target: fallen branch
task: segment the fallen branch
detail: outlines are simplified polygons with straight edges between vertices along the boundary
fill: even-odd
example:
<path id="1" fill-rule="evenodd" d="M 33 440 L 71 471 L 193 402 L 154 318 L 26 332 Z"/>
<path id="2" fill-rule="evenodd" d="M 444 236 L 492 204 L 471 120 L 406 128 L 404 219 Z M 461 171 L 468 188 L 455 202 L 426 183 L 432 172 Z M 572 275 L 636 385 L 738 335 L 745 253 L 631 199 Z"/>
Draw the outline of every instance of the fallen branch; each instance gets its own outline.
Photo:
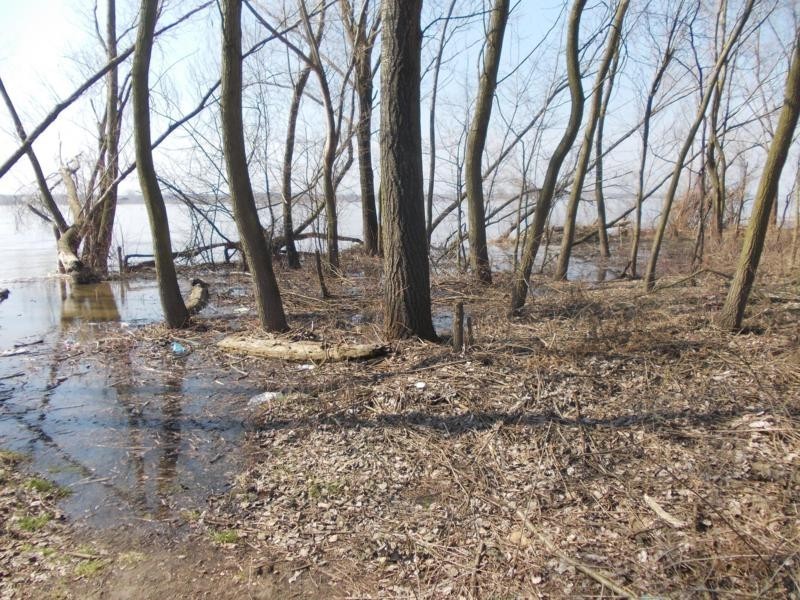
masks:
<path id="1" fill-rule="evenodd" d="M 670 514 L 660 506 L 656 500 L 646 494 L 642 497 L 646 505 L 662 520 L 674 528 L 678 529 L 686 527 L 687 523 Z"/>
<path id="2" fill-rule="evenodd" d="M 233 335 L 225 338 L 216 344 L 222 349 L 267 358 L 273 358 L 291 361 L 341 361 L 373 358 L 385 354 L 387 350 L 385 346 L 378 344 L 339 344 L 329 345 L 324 342 L 308 341 L 304 340 L 294 341 L 272 337 L 261 337 L 257 338 L 241 335 Z"/>
<path id="3" fill-rule="evenodd" d="M 667 284 L 657 286 L 653 291 L 654 292 L 659 291 L 680 285 L 686 282 L 694 279 L 700 275 L 706 273 L 716 275 L 727 280 L 731 280 L 732 276 L 721 272 L 710 269 L 700 269 L 685 277 L 677 281 Z"/>
<path id="4" fill-rule="evenodd" d="M 569 557 L 556 548 L 553 543 L 534 528 L 533 526 L 522 513 L 518 511 L 517 515 L 523 522 L 526 528 L 538 538 L 549 551 L 563 561 L 596 581 L 613 592 L 615 594 L 631 600 L 638 600 L 639 596 L 635 593 L 622 585 L 615 582 L 606 575 L 596 570 L 591 568 L 576 560 Z"/>
<path id="5" fill-rule="evenodd" d="M 239 244 L 235 242 L 219 242 L 172 253 L 172 259 L 190 259 L 209 251 L 220 248 L 227 250 L 240 250 Z M 153 258 L 152 254 L 135 253 L 137 254 L 128 254 L 124 256 L 123 263 L 123 270 L 127 270 L 130 268 L 154 266 L 154 260 L 143 261 L 132 266 L 129 263 L 130 259 L 135 258 Z"/>
<path id="6" fill-rule="evenodd" d="M 327 239 L 325 233 L 319 233 L 310 232 L 306 233 L 294 233 L 294 240 L 313 239 Z M 274 254 L 277 254 L 286 244 L 285 236 L 279 236 L 271 239 L 271 247 Z M 364 245 L 362 240 L 358 238 L 345 236 L 337 236 L 337 240 L 341 242 L 346 242 Z"/>

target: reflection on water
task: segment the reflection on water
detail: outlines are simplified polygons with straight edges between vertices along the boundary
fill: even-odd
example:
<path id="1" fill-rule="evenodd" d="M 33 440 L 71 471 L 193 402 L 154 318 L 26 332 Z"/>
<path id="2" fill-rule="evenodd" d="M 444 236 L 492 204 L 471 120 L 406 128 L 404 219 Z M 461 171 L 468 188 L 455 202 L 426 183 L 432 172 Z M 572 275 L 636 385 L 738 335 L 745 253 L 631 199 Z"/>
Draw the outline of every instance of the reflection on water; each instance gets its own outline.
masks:
<path id="1" fill-rule="evenodd" d="M 64 281 L 64 291 L 61 309 L 61 324 L 67 324 L 75 321 L 94 322 L 120 321 L 121 317 L 115 294 L 109 281 L 94 284 L 73 286 L 67 293 Z M 120 288 L 124 290 L 124 282 Z"/>
<path id="2" fill-rule="evenodd" d="M 127 333 L 141 324 L 162 319 L 157 290 L 153 281 L 133 280 L 73 288 L 62 280 L 14 282 L 10 299 L 0 304 L 0 350 L 17 350 L 21 354 L 0 356 L 0 446 L 30 455 L 29 468 L 74 492 L 61 503 L 66 515 L 96 527 L 114 527 L 126 523 L 170 522 L 180 520 L 182 510 L 201 506 L 209 493 L 222 491 L 238 469 L 238 448 L 245 430 L 246 401 L 259 390 L 235 380 L 236 373 L 208 367 L 197 353 L 181 359 L 173 357 L 168 340 L 137 340 L 135 344 Z"/>

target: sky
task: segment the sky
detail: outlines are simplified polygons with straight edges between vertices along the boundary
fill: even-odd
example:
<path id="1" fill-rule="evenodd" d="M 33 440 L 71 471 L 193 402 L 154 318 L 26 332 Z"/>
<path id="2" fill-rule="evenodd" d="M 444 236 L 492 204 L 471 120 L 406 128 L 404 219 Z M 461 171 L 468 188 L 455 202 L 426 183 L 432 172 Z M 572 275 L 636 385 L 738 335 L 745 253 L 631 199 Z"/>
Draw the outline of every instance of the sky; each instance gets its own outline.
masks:
<path id="1" fill-rule="evenodd" d="M 69 95 L 102 62 L 100 46 L 94 37 L 91 14 L 93 0 L 0 0 L 0 74 L 28 130 L 36 126 L 58 101 Z M 151 69 L 152 101 L 156 114 L 152 128 L 155 138 L 170 120 L 164 114 L 176 116 L 192 108 L 218 74 L 218 38 L 215 7 L 173 33 L 158 40 Z M 443 70 L 440 99 L 441 139 L 451 142 L 459 136 L 457 115 L 465 113 L 478 76 L 478 57 L 482 28 L 479 22 L 453 43 L 450 59 Z M 47 174 L 57 171 L 60 156 L 67 161 L 82 153 L 91 157 L 96 143 L 95 120 L 88 97 L 74 108 L 66 110 L 34 146 Z M 540 41 L 564 6 L 562 0 L 522 0 L 516 3 L 502 52 L 506 66 L 501 68 L 501 78 Z M 517 79 L 502 82 L 493 118 L 495 137 L 487 146 L 487 157 L 498 149 L 502 119 L 509 116 L 517 96 L 525 102 L 518 107 L 517 123 L 526 122 L 528 111 L 538 108 L 542 92 L 560 63 L 544 61 L 522 68 Z M 622 128 L 631 126 L 641 112 L 642 81 L 636 79 L 636 68 L 631 68 L 617 83 L 612 109 Z M 270 152 L 280 160 L 289 92 L 280 84 L 272 86 Z M 0 195 L 32 190 L 33 176 L 25 158 L 0 180 Z M 158 154 L 175 162 L 199 160 L 194 141 L 176 134 Z M 0 161 L 4 161 L 17 148 L 17 140 L 5 108 L 0 105 Z M 322 135 L 314 103 L 304 101 L 305 113 L 299 134 L 311 140 L 320 140 Z M 656 139 L 664 143 L 662 168 L 666 167 L 687 119 L 682 119 L 678 127 L 666 125 Z M 134 23 L 137 1 L 118 0 L 118 28 Z M 160 24 L 166 24 L 200 0 L 171 0 Z M 622 165 L 635 164 L 638 151 L 635 136 L 615 154 Z M 551 58 L 563 43 L 563 30 L 559 24 L 548 39 Z M 450 0 L 426 0 L 425 5 L 429 13 L 443 12 Z M 551 116 L 551 127 L 543 134 L 557 140 L 564 123 Z M 446 142 L 439 163 L 444 170 L 453 150 Z M 122 184 L 123 194 L 138 188 L 135 175 Z M 266 59 L 260 56 L 247 60 L 245 69 L 258 67 Z M 213 126 L 214 114 L 209 111 L 197 119 Z M 282 61 L 278 50 L 278 60 L 272 66 L 279 79 Z M 423 54 L 423 65 L 435 46 L 434 39 Z M 460 0 L 456 13 L 477 0 Z M 542 144 L 541 164 L 546 163 L 548 143 Z M 127 144 L 123 163 L 131 158 L 132 144 Z M 127 47 L 133 40 L 130 32 L 119 47 Z M 356 175 L 347 191 L 357 190 Z M 525 80 L 525 70 L 536 74 L 533 79 Z M 646 57 L 637 56 L 647 73 Z M 607 174 L 614 176 L 614 165 L 607 166 Z M 608 123 L 609 139 L 616 125 Z M 423 121 L 428 116 L 423 98 Z M 246 31 L 253 40 L 257 30 Z M 545 50 L 536 59 L 549 56 Z M 99 83 L 94 89 L 97 93 L 103 88 Z M 428 135 L 424 124 L 423 141 Z M 129 141 L 130 122 L 126 129 Z M 377 127 L 377 110 L 373 125 Z"/>
<path id="2" fill-rule="evenodd" d="M 93 69 L 101 65 L 101 49 L 95 37 L 92 22 L 92 0 L 28 0 L 24 2 L 0 0 L 0 75 L 28 131 L 32 130 L 57 103 L 71 93 Z M 167 86 L 170 100 L 189 110 L 217 74 L 211 72 L 218 63 L 213 8 L 207 14 L 182 27 L 177 34 L 159 40 L 153 58 L 151 73 L 156 81 L 150 84 Z M 53 172 L 58 165 L 60 156 L 67 160 L 83 152 L 89 155 L 95 142 L 94 118 L 88 101 L 82 101 L 80 105 L 66 110 L 37 141 L 34 147 L 41 162 L 52 167 L 46 172 Z M 541 3 L 534 18 L 528 18 L 524 1 L 516 7 L 514 37 L 506 40 L 505 57 L 524 55 L 535 41 L 534 36 L 560 11 L 560 1 Z M 22 159 L 0 182 L 0 194 L 13 194 L 30 189 L 34 178 L 26 159 Z M 18 140 L 5 107 L 0 105 L 0 160 L 4 160 L 17 149 Z M 120 0 L 118 4 L 118 28 L 131 23 L 137 3 Z M 163 16 L 159 24 L 166 23 L 193 2 L 168 2 L 171 13 Z M 450 71 L 442 75 L 444 85 L 463 85 Z M 136 188 L 135 176 L 123 183 L 123 190 Z M 431 0 L 426 6 L 435 11 L 445 0 Z M 157 73 L 168 67 L 168 76 L 160 80 Z M 157 118 L 152 127 L 154 136 L 159 133 Z M 126 47 L 133 40 L 130 34 L 120 48 Z M 99 20 L 103 19 L 101 0 Z M 154 105 L 158 109 L 158 99 L 153 98 Z M 103 86 L 99 84 L 92 89 L 99 90 Z"/>
<path id="3" fill-rule="evenodd" d="M 77 21 L 70 0 L 55 2 L 51 0 L 28 0 L 21 2 L 5 0 L 0 3 L 0 75 L 28 130 L 32 129 L 60 98 L 69 93 L 74 84 L 70 76 L 72 68 L 67 58 L 77 47 L 75 40 L 85 40 L 85 35 Z M 0 109 L 0 160 L 5 160 L 16 148 L 16 137 L 6 109 L 4 105 Z M 12 193 L 31 178 L 28 169 L 18 167 L 0 182 L 0 193 Z M 59 136 L 49 131 L 42 140 L 41 145 L 51 151 L 57 151 Z M 67 127 L 68 119 L 59 124 L 63 136 L 80 135 L 73 127 Z"/>

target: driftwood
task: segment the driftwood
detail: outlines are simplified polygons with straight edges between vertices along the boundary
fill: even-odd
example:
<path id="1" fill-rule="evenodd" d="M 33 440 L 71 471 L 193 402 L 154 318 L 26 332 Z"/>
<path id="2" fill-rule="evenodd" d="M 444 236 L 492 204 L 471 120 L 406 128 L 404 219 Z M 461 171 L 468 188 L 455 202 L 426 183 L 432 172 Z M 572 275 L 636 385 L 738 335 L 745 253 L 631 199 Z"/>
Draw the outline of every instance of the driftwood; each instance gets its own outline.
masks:
<path id="1" fill-rule="evenodd" d="M 190 259 L 205 252 L 220 248 L 223 248 L 226 252 L 232 250 L 240 250 L 239 244 L 235 242 L 219 242 L 172 253 L 173 260 L 178 259 Z M 131 265 L 129 259 L 138 258 L 152 258 L 153 254 L 128 254 L 124 256 L 121 264 L 121 268 L 126 271 L 155 266 L 155 260 L 150 260 L 144 261 Z"/>
<path id="2" fill-rule="evenodd" d="M 268 358 L 274 358 L 292 361 L 341 361 L 373 358 L 385 354 L 387 350 L 385 346 L 378 344 L 337 344 L 329 345 L 323 342 L 301 340 L 294 341 L 272 337 L 253 337 L 241 335 L 234 335 L 225 338 L 216 344 L 222 349 L 237 352 Z"/>
<path id="3" fill-rule="evenodd" d="M 192 287 L 190 293 L 185 303 L 186 308 L 190 315 L 195 315 L 208 305 L 209 297 L 209 285 L 200 279 L 194 278 L 191 283 Z"/>

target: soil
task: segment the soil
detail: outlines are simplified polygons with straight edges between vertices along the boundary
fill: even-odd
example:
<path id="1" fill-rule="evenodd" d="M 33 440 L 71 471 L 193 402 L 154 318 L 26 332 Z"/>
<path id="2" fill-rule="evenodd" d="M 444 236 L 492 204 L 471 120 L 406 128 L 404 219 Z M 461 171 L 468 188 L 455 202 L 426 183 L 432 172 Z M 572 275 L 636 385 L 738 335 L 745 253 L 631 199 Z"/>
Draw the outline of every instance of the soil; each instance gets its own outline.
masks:
<path id="1" fill-rule="evenodd" d="M 463 302 L 472 321 L 473 337 L 466 349 L 416 341 L 395 343 L 386 357 L 351 363 L 294 363 L 228 354 L 214 344 L 232 331 L 257 334 L 256 320 L 238 308 L 252 306 L 252 297 L 232 291 L 247 283 L 245 274 L 222 273 L 212 287 L 212 309 L 180 336 L 192 348 L 192 373 L 224 371 L 271 395 L 249 415 L 240 468 L 228 492 L 214 494 L 183 517 L 145 529 L 132 524 L 120 530 L 84 530 L 58 518 L 58 492 L 32 489 L 18 459 L 3 462 L 0 598 L 52 597 L 75 598 L 464 597 L 800 597 L 800 276 L 773 247 L 767 254 L 742 333 L 723 332 L 712 322 L 725 297 L 730 256 L 722 254 L 692 278 L 666 272 L 654 293 L 644 294 L 638 281 L 554 283 L 539 277 L 524 313 L 508 318 L 508 276 L 498 274 L 494 286 L 478 288 L 456 272 L 438 271 L 433 276 L 434 317 L 441 333 L 448 334 L 454 302 Z M 331 299 L 319 300 L 313 268 L 280 272 L 283 296 L 293 329 L 287 338 L 366 343 L 381 342 L 379 262 L 354 254 L 347 257 L 348 273 L 327 279 Z M 167 348 L 174 334 L 162 326 L 141 327 L 118 343 Z M 45 511 L 54 516 L 34 532 L 19 529 L 19 516 Z"/>

